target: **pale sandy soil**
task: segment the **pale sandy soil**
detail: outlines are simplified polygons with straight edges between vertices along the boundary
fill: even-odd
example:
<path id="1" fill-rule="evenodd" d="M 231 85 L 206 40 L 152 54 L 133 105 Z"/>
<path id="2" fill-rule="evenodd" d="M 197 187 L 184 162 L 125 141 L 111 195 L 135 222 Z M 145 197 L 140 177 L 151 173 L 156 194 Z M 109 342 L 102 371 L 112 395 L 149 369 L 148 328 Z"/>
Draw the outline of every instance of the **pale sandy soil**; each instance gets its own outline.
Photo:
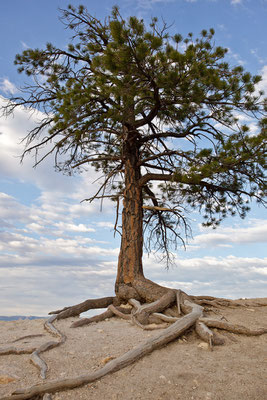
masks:
<path id="1" fill-rule="evenodd" d="M 192 332 L 183 337 L 156 351 L 122 370 L 107 376 L 92 384 L 76 389 L 54 394 L 52 400 L 138 400 L 241 400 L 267 400 L 267 334 L 256 337 L 248 337 L 220 332 L 226 339 L 226 345 L 216 347 L 211 351 L 202 346 L 203 342 Z M 58 378 L 76 376 L 102 367 L 105 357 L 117 357 L 153 335 L 157 335 L 158 331 L 144 331 L 128 322 L 117 318 L 75 329 L 69 329 L 74 317 L 54 323 L 58 329 L 67 335 L 67 341 L 62 346 L 46 352 L 42 355 L 49 367 L 48 380 Z M 29 362 L 29 355 L 8 355 L 0 357 L 0 398 L 10 393 L 15 389 L 25 387 L 42 381 L 35 366 Z M 0 322 L 0 348 L 12 346 L 25 348 L 51 341 L 51 336 L 43 328 L 43 320 L 21 320 L 12 322 Z M 248 308 L 228 308 L 221 311 L 228 321 L 252 327 L 267 327 L 267 306 L 254 308 L 251 304 Z M 25 339 L 12 343 L 16 339 L 31 334 L 43 334 L 43 336 Z M 6 377 L 14 378 L 12 382 L 6 383 Z M 267 298 L 256 300 L 267 304 Z"/>

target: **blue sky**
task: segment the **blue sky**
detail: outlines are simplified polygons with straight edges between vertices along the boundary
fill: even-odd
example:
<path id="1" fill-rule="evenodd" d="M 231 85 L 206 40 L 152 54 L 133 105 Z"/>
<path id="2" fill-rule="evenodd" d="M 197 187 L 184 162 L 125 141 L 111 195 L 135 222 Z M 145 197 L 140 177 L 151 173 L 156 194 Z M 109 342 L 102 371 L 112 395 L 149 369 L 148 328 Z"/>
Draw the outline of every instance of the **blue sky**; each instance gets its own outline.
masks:
<path id="1" fill-rule="evenodd" d="M 93 194 L 98 184 L 95 171 L 90 170 L 80 176 L 68 177 L 54 172 L 52 157 L 36 168 L 32 169 L 33 161 L 29 156 L 21 165 L 18 158 L 24 148 L 21 140 L 38 119 L 38 112 L 33 116 L 24 110 L 17 109 L 13 117 L 0 120 L 0 315 L 45 315 L 52 309 L 77 303 L 87 298 L 112 295 L 116 271 L 116 264 L 119 248 L 119 239 L 113 237 L 114 207 L 106 202 L 101 212 L 99 203 L 89 204 L 81 201 Z M 237 218 L 226 220 L 216 231 L 202 228 L 197 214 L 191 215 L 194 240 L 190 240 L 186 250 L 178 249 L 176 256 L 176 266 L 167 271 L 152 254 L 144 257 L 145 276 L 162 284 L 180 288 L 192 294 L 204 294 L 234 298 L 267 296 L 267 267 L 266 248 L 267 234 L 266 211 L 255 204 L 244 222 Z M 246 70 L 263 75 L 263 81 L 258 85 L 267 91 L 267 59 L 266 46 L 267 28 L 266 24 L 267 0 L 116 0 L 123 16 L 136 15 L 148 22 L 152 16 L 162 17 L 171 27 L 171 32 L 186 35 L 189 31 L 197 35 L 202 29 L 214 27 L 216 44 L 229 48 L 228 57 L 232 65 L 242 64 Z M 12 94 L 19 94 L 18 90 L 28 79 L 17 73 L 13 62 L 15 54 L 28 47 L 42 47 L 49 41 L 62 48 L 69 42 L 69 33 L 60 22 L 58 8 L 65 8 L 69 2 L 61 0 L 38 1 L 34 0 L 13 0 L 0 2 L 0 105 Z M 102 18 L 109 14 L 114 2 L 108 0 L 88 1 L 73 1 L 72 5 L 85 4 L 93 15 Z"/>

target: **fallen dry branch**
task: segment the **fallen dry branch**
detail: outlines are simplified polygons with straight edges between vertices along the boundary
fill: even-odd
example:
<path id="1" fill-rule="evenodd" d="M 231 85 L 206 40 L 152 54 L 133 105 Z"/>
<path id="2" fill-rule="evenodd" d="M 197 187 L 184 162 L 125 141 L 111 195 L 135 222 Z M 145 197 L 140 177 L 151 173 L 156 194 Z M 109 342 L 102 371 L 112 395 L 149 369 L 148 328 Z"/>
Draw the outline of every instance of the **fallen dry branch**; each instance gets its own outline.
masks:
<path id="1" fill-rule="evenodd" d="M 193 325 L 202 316 L 203 308 L 200 306 L 188 302 L 187 306 L 191 308 L 191 312 L 178 320 L 158 335 L 141 344 L 135 348 L 127 352 L 121 356 L 109 362 L 102 368 L 95 372 L 83 375 L 73 378 L 62 379 L 48 382 L 30 387 L 22 390 L 17 390 L 9 396 L 6 396 L 0 399 L 1 400 L 24 400 L 34 398 L 34 396 L 70 389 L 93 382 L 110 373 L 120 370 L 133 363 L 142 357 L 163 346 L 177 338 Z"/>

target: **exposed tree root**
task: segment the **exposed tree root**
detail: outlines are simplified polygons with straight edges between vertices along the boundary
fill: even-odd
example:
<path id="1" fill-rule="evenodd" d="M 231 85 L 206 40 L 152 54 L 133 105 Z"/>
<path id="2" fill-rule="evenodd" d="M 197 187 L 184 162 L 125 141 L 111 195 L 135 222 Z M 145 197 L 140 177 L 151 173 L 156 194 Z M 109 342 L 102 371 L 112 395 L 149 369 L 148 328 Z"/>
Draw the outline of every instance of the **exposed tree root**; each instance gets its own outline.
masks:
<path id="1" fill-rule="evenodd" d="M 15 354 L 13 355 L 29 354 L 33 353 L 36 349 L 36 347 L 34 347 L 26 349 L 17 349 L 16 347 L 12 346 L 11 347 L 3 348 L 5 349 L 0 349 L 0 355 L 8 355 Z"/>
<path id="2" fill-rule="evenodd" d="M 39 337 L 45 336 L 42 334 L 33 334 L 29 335 L 23 336 L 12 341 L 12 343 L 14 343 L 22 340 L 27 339 Z"/>
<path id="3" fill-rule="evenodd" d="M 48 370 L 47 364 L 45 362 L 40 356 L 40 354 L 48 350 L 50 350 L 58 346 L 63 343 L 64 343 L 65 340 L 61 342 L 48 342 L 42 345 L 31 354 L 30 360 L 40 371 L 40 375 L 42 379 L 46 379 L 46 374 Z"/>
<path id="4" fill-rule="evenodd" d="M 200 338 L 209 344 L 211 351 L 213 347 L 213 345 L 223 345 L 225 342 L 225 340 L 217 335 L 208 328 L 204 323 L 199 320 L 196 322 L 195 328 L 196 332 Z"/>
<path id="5" fill-rule="evenodd" d="M 110 310 L 109 309 L 104 312 L 98 315 L 94 316 L 90 318 L 84 318 L 74 322 L 71 326 L 73 328 L 81 327 L 82 326 L 87 325 L 94 322 L 99 322 L 104 320 L 108 318 L 110 318 L 114 316 L 114 313 Z"/>
<path id="6" fill-rule="evenodd" d="M 94 299 L 90 299 L 83 302 L 74 306 L 66 307 L 60 310 L 53 311 L 48 314 L 52 315 L 50 314 L 55 314 L 57 315 L 57 319 L 62 319 L 66 318 L 80 315 L 82 313 L 87 311 L 91 309 L 105 308 L 109 306 L 110 304 L 119 305 L 117 297 L 106 297 L 104 298 Z"/>
<path id="7" fill-rule="evenodd" d="M 267 333 L 267 328 L 251 329 L 248 328 L 241 325 L 233 324 L 220 320 L 211 319 L 207 318 L 202 318 L 199 320 L 209 327 L 216 328 L 232 332 L 232 333 L 243 334 L 249 336 L 256 336 L 261 335 L 265 333 Z"/>
<path id="8" fill-rule="evenodd" d="M 44 326 L 47 331 L 51 334 L 60 338 L 61 339 L 57 342 L 53 342 L 55 341 L 48 342 L 42 345 L 31 354 L 30 360 L 40 371 L 40 375 L 42 379 L 46 379 L 46 375 L 48 370 L 48 367 L 46 363 L 40 356 L 40 354 L 48 350 L 50 350 L 62 344 L 66 341 L 66 336 L 61 333 L 58 329 L 54 327 L 53 322 L 56 318 L 56 316 L 52 316 L 45 322 Z"/>
<path id="9" fill-rule="evenodd" d="M 234 307 L 232 308 L 239 307 L 249 307 L 247 306 L 254 307 L 258 307 L 267 306 L 267 303 L 263 303 L 257 302 L 256 301 L 248 303 L 243 301 L 237 300 L 233 300 L 221 298 L 218 298 L 210 296 L 190 296 L 190 299 L 196 303 L 196 304 L 203 305 L 208 305 L 218 307 L 222 306 L 223 307 Z"/>
<path id="10" fill-rule="evenodd" d="M 164 315 L 160 313 L 153 313 L 149 315 L 148 312 L 149 306 L 151 311 L 160 304 L 159 300 L 158 300 L 151 304 L 146 304 L 142 306 L 139 301 L 134 299 L 130 299 L 129 302 L 135 309 L 132 313 L 131 317 L 131 321 L 136 325 L 140 327 L 144 330 L 164 329 L 169 325 L 165 324 L 162 324 L 161 321 L 164 320 L 168 322 L 174 322 L 179 318 L 169 317 Z M 166 302 L 166 296 L 164 295 L 163 301 Z M 161 309 L 161 306 L 157 308 Z M 144 322 L 142 324 L 140 320 Z"/>
<path id="11" fill-rule="evenodd" d="M 43 344 L 38 348 L 34 347 L 26 349 L 18 349 L 12 346 L 4 349 L 0 349 L 0 355 L 8 355 L 12 354 L 16 355 L 25 354 L 31 354 L 30 360 L 40 371 L 40 375 L 42 379 L 46 379 L 46 374 L 48 369 L 47 365 L 44 360 L 40 356 L 40 354 L 46 351 L 57 347 L 65 342 L 66 338 L 58 329 L 54 327 L 52 323 L 56 318 L 54 315 L 45 322 L 44 326 L 47 331 L 51 334 L 60 338 L 60 340 L 56 342 L 57 341 L 50 341 Z M 24 339 L 29 337 L 44 336 L 39 334 L 37 335 L 28 335 L 18 339 L 16 341 Z"/>
<path id="12" fill-rule="evenodd" d="M 117 308 L 113 305 L 110 305 L 108 308 L 109 310 L 113 312 L 113 314 L 123 319 L 130 320 L 131 318 L 131 316 L 130 315 L 123 312 Z"/>
<path id="13" fill-rule="evenodd" d="M 1 398 L 0 400 L 21 400 L 25 399 L 36 400 L 52 400 L 52 393 L 77 387 L 93 382 L 108 374 L 119 370 L 131 364 L 152 351 L 161 347 L 180 336 L 192 326 L 200 338 L 209 344 L 211 351 L 215 345 L 223 345 L 226 341 L 210 328 L 216 328 L 230 332 L 248 335 L 261 335 L 267 332 L 267 328 L 250 329 L 240 325 L 230 323 L 224 319 L 211 319 L 203 315 L 206 309 L 214 311 L 218 308 L 243 306 L 242 302 L 216 298 L 207 296 L 187 296 L 183 291 L 164 288 L 158 285 L 155 286 L 156 290 L 150 295 L 148 303 L 141 300 L 145 291 L 140 289 L 142 286 L 138 280 L 138 285 L 134 288 L 124 285 L 120 293 L 124 298 L 108 297 L 100 299 L 88 300 L 78 305 L 53 312 L 54 316 L 45 322 L 44 327 L 51 334 L 59 338 L 57 342 L 48 342 L 39 347 L 26 350 L 10 347 L 0 351 L 0 355 L 11 354 L 20 354 L 31 353 L 31 361 L 39 368 L 41 377 L 45 380 L 48 367 L 45 361 L 41 359 L 40 354 L 65 342 L 66 338 L 53 324 L 55 320 L 77 315 L 92 308 L 107 308 L 107 310 L 99 315 L 74 322 L 71 327 L 79 327 L 94 322 L 102 321 L 115 316 L 128 320 L 144 330 L 163 329 L 158 335 L 115 359 L 111 360 L 98 370 L 92 373 L 87 373 L 76 377 L 51 381 L 20 390 L 16 390 L 12 395 Z M 119 303 L 126 301 L 128 296 L 135 292 L 137 297 L 128 300 L 128 305 Z M 15 340 L 19 340 L 41 335 L 29 335 Z M 147 280 L 146 284 L 151 288 L 153 283 Z M 254 302 L 260 307 L 264 304 Z"/>
<path id="14" fill-rule="evenodd" d="M 115 309 L 115 306 L 111 305 L 110 305 L 106 311 L 98 315 L 94 316 L 90 318 L 84 318 L 74 322 L 71 326 L 73 328 L 81 327 L 82 326 L 87 325 L 94 322 L 99 322 L 112 317 L 117 314 L 115 314 L 110 307 L 113 306 Z M 116 310 L 122 314 L 130 314 L 131 310 L 131 309 L 123 307 L 116 307 Z M 129 318 L 124 318 L 127 319 Z"/>
<path id="15" fill-rule="evenodd" d="M 93 382 L 108 374 L 119 370 L 133 363 L 142 357 L 163 346 L 175 339 L 182 334 L 195 323 L 197 319 L 201 317 L 203 311 L 203 307 L 188 302 L 188 307 L 191 307 L 191 312 L 183 317 L 167 328 L 157 336 L 148 340 L 146 342 L 127 352 L 121 356 L 109 362 L 102 368 L 95 372 L 79 376 L 74 378 L 70 378 L 52 381 L 30 387 L 23 390 L 17 390 L 9 396 L 4 397 L 0 400 L 21 400 L 32 399 L 34 396 L 47 393 L 53 393 L 59 391 L 70 389 Z"/>

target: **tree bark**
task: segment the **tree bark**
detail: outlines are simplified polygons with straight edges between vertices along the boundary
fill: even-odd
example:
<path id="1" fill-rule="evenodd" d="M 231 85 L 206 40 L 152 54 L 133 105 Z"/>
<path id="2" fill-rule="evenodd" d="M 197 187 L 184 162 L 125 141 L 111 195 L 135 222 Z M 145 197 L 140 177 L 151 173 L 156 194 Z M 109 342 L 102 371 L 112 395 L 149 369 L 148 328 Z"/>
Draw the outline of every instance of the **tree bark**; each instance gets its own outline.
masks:
<path id="1" fill-rule="evenodd" d="M 139 133 L 124 126 L 124 137 L 123 152 L 125 183 L 122 216 L 122 234 L 120 252 L 118 262 L 118 269 L 115 290 L 118 297 L 120 286 L 127 285 L 130 289 L 134 280 L 144 279 L 142 263 L 143 243 L 143 211 L 142 207 L 143 203 L 142 192 L 142 187 L 138 184 L 141 176 L 140 166 L 138 166 L 139 158 Z"/>
<path id="2" fill-rule="evenodd" d="M 123 200 L 122 223 L 122 232 L 120 252 L 118 260 L 118 265 L 115 292 L 119 302 L 125 302 L 132 298 L 146 303 L 150 303 L 162 298 L 170 289 L 159 285 L 145 278 L 143 271 L 142 261 L 143 249 L 143 186 L 141 183 L 140 154 L 139 149 L 141 141 L 139 132 L 133 129 L 128 126 L 124 126 L 123 134 L 124 138 L 122 152 L 122 158 L 124 162 L 124 189 Z"/>

